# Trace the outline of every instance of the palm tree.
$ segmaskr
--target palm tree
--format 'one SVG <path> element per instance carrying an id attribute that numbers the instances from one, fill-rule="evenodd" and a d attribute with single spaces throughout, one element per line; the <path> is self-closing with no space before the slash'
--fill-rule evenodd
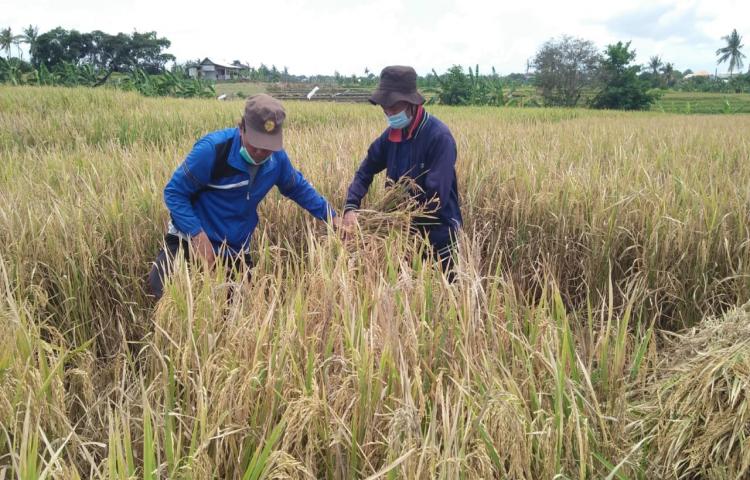
<path id="1" fill-rule="evenodd" d="M 19 58 L 22 58 L 22 53 L 20 49 L 20 44 L 22 43 L 23 35 L 13 35 L 11 27 L 8 27 L 0 31 L 0 49 L 5 50 L 7 54 L 7 58 L 10 59 L 11 53 L 11 47 L 16 46 Z"/>
<path id="2" fill-rule="evenodd" d="M 746 57 L 740 50 L 745 46 L 741 44 L 742 37 L 738 35 L 737 31 L 735 28 L 730 35 L 721 38 L 727 42 L 726 46 L 717 50 L 716 54 L 719 58 L 716 64 L 720 64 L 728 60 L 729 60 L 729 68 L 730 78 L 735 69 L 741 69 L 743 65 L 742 59 Z"/>
<path id="3" fill-rule="evenodd" d="M 663 65 L 662 59 L 658 56 L 651 56 L 649 62 L 648 66 L 652 71 L 653 75 L 658 75 L 659 70 Z"/>
<path id="4" fill-rule="evenodd" d="M 667 87 L 671 87 L 674 82 L 674 64 L 667 62 L 663 67 L 661 71 L 664 78 L 665 83 Z"/>
<path id="5" fill-rule="evenodd" d="M 14 35 L 12 44 L 16 46 L 18 57 L 19 59 L 23 60 L 23 53 L 20 46 L 23 42 L 24 43 L 22 35 Z"/>
<path id="6" fill-rule="evenodd" d="M 14 43 L 14 37 L 10 27 L 0 30 L 0 50 L 5 50 L 7 58 L 10 60 L 11 48 Z"/>
<path id="7" fill-rule="evenodd" d="M 36 44 L 38 36 L 38 27 L 30 25 L 27 28 L 23 29 L 23 38 L 25 43 L 29 45 L 29 53 L 32 60 L 34 59 L 36 48 Z"/>

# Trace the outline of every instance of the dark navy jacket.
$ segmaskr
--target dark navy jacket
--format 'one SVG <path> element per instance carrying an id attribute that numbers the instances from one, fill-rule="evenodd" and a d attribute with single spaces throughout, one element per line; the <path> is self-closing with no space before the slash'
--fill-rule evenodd
<path id="1" fill-rule="evenodd" d="M 217 251 L 224 241 L 229 248 L 229 255 L 248 250 L 251 236 L 258 222 L 257 206 L 274 185 L 282 194 L 292 199 L 318 219 L 324 220 L 336 214 L 328 203 L 291 164 L 290 159 L 284 151 L 274 152 L 271 158 L 260 166 L 251 186 L 250 165 L 238 154 L 241 146 L 239 128 L 230 128 L 211 133 L 198 140 L 185 160 L 176 170 L 164 190 L 164 198 L 171 217 L 169 233 L 184 237 L 195 236 L 203 229 Z M 217 160 L 224 158 L 224 162 L 217 164 Z"/>
<path id="2" fill-rule="evenodd" d="M 434 247 L 443 248 L 451 242 L 451 237 L 462 224 L 455 167 L 457 156 L 456 143 L 448 127 L 438 119 L 424 112 L 418 124 L 409 128 L 414 128 L 412 136 L 397 142 L 389 140 L 391 129 L 387 129 L 370 146 L 366 157 L 360 165 L 348 190 L 345 210 L 358 209 L 373 180 L 374 175 L 385 169 L 388 181 L 396 181 L 403 176 L 413 178 L 424 192 L 416 194 L 417 200 L 425 204 L 436 198 L 440 201 L 437 213 L 437 224 L 426 228 L 430 242 Z"/>

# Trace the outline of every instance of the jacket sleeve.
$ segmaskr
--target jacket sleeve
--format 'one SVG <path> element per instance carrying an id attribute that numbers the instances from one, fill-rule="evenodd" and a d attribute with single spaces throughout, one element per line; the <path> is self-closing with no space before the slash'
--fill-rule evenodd
<path id="1" fill-rule="evenodd" d="M 427 202 L 426 206 L 428 210 L 436 210 L 436 215 L 443 225 L 450 225 L 454 223 L 450 217 L 448 205 L 455 176 L 455 166 L 457 158 L 457 149 L 455 141 L 449 133 L 438 136 L 430 146 L 428 151 L 431 159 L 431 165 L 425 176 L 424 186 Z"/>
<path id="2" fill-rule="evenodd" d="M 344 211 L 352 210 L 360 208 L 362 198 L 366 195 L 375 175 L 386 168 L 386 155 L 384 145 L 384 138 L 381 136 L 370 145 L 367 155 L 358 168 L 348 189 L 347 194 Z"/>
<path id="3" fill-rule="evenodd" d="M 285 154 L 281 159 L 281 171 L 276 185 L 281 193 L 294 201 L 309 212 L 316 218 L 325 221 L 336 216 L 334 209 L 330 206 L 326 199 L 316 191 L 312 185 L 305 179 L 301 172 L 293 167 L 288 157 Z"/>
<path id="4" fill-rule="evenodd" d="M 201 139 L 195 145 L 181 165 L 176 169 L 164 190 L 164 199 L 174 225 L 179 231 L 191 236 L 197 235 L 202 229 L 199 219 L 195 213 L 191 200 L 192 196 L 207 185 L 210 180 L 211 171 L 215 156 L 213 143 L 206 139 Z"/>

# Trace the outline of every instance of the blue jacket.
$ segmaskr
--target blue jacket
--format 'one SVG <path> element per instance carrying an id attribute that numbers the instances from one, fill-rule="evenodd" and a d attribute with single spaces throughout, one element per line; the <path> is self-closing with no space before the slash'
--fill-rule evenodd
<path id="1" fill-rule="evenodd" d="M 258 222 L 257 206 L 274 185 L 285 195 L 307 210 L 318 219 L 324 220 L 336 214 L 328 203 L 292 165 L 285 151 L 274 152 L 270 158 L 258 168 L 257 173 L 251 186 L 250 165 L 238 154 L 241 146 L 239 128 L 230 128 L 211 133 L 198 140 L 182 164 L 177 168 L 164 190 L 164 198 L 171 217 L 169 233 L 184 237 L 194 236 L 204 230 L 217 251 L 225 241 L 230 250 L 226 253 L 233 254 L 248 250 L 252 234 Z"/>
<path id="2" fill-rule="evenodd" d="M 413 126 L 413 136 L 397 142 L 389 139 L 390 129 L 386 129 L 370 146 L 366 157 L 360 165 L 348 190 L 345 210 L 358 209 L 373 180 L 374 175 L 385 169 L 387 177 L 390 181 L 396 181 L 403 176 L 412 177 L 424 192 L 415 193 L 416 199 L 429 208 L 433 207 L 431 200 L 438 199 L 439 205 L 437 212 L 437 224 L 426 228 L 430 242 L 433 246 L 441 248 L 451 243 L 453 234 L 462 224 L 455 167 L 457 156 L 456 143 L 448 127 L 438 119 L 425 112 L 419 124 Z"/>

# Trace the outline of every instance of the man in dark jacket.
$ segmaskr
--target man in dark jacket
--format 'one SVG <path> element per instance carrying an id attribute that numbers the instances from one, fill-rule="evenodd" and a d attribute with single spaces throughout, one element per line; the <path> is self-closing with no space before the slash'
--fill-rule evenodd
<path id="1" fill-rule="evenodd" d="M 238 267 L 243 263 L 250 265 L 249 248 L 252 234 L 258 222 L 257 206 L 273 186 L 322 221 L 332 219 L 335 226 L 339 219 L 329 204 L 292 165 L 283 147 L 282 126 L 285 119 L 285 111 L 279 101 L 265 94 L 249 97 L 246 103 L 243 117 L 237 127 L 213 132 L 198 140 L 187 157 L 174 173 L 164 190 L 164 197 L 171 219 L 165 239 L 166 248 L 160 252 L 149 274 L 148 285 L 151 294 L 158 298 L 162 297 L 164 277 L 169 274 L 170 262 L 179 251 L 188 256 L 190 249 L 211 267 L 218 258 L 226 265 Z"/>
<path id="2" fill-rule="evenodd" d="M 370 103 L 381 106 L 386 116 L 388 127 L 370 146 L 349 187 L 346 200 L 343 226 L 345 230 L 356 224 L 357 216 L 356 211 L 373 180 L 374 175 L 386 169 L 387 180 L 395 182 L 404 176 L 412 178 L 421 188 L 422 192 L 415 192 L 416 199 L 430 210 L 437 209 L 432 224 L 415 226 L 428 236 L 434 255 L 446 272 L 453 266 L 457 231 L 462 224 L 455 168 L 457 153 L 455 140 L 445 124 L 425 111 L 423 107 L 424 99 L 417 91 L 416 82 L 417 75 L 413 68 L 404 66 L 389 66 L 382 70 L 378 87 L 370 98 Z"/>

